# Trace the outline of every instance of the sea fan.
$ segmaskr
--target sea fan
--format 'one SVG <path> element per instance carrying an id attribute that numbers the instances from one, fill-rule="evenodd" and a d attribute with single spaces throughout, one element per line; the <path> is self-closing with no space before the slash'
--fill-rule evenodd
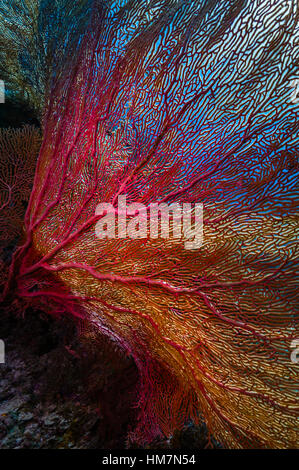
<path id="1" fill-rule="evenodd" d="M 28 126 L 18 129 L 0 129 L 0 256 L 5 265 L 11 261 L 12 252 L 15 246 L 20 239 L 23 233 L 23 224 L 24 216 L 32 188 L 36 162 L 41 142 L 41 137 L 40 130 L 33 126 Z"/>
<path id="2" fill-rule="evenodd" d="M 290 84 L 298 72 L 298 1 L 264 0 L 194 1 L 166 0 L 91 1 L 76 44 L 73 33 L 71 53 L 63 52 L 63 68 L 59 49 L 54 55 L 55 66 L 49 73 L 43 124 L 43 141 L 38 161 L 34 185 L 25 219 L 26 242 L 16 251 L 4 295 L 10 292 L 55 312 L 63 312 L 89 320 L 133 357 L 140 372 L 139 423 L 132 436 L 142 444 L 162 435 L 168 436 L 190 418 L 197 422 L 203 417 L 214 436 L 227 447 L 296 447 L 296 422 L 297 365 L 291 362 L 291 342 L 297 336 L 295 275 L 297 222 L 295 205 L 298 143 L 298 105 L 292 101 Z M 99 203 L 110 203 L 116 208 L 120 195 L 126 196 L 128 204 L 141 203 L 147 207 L 152 203 L 203 203 L 204 243 L 199 249 L 187 250 L 183 238 L 113 238 L 101 239 L 96 236 L 96 225 L 103 217 L 95 212 Z"/>
<path id="3" fill-rule="evenodd" d="M 80 31 L 85 29 L 85 21 L 88 17 L 89 0 L 75 0 L 71 1 L 63 0 L 1 0 L 0 7 L 1 28 L 0 33 L 0 78 L 5 81 L 7 100 L 20 105 L 28 107 L 37 118 L 41 118 L 45 105 L 45 97 L 47 90 L 53 83 L 48 79 L 52 74 L 56 74 L 59 67 L 63 69 L 65 53 L 71 54 L 73 42 L 77 43 Z"/>

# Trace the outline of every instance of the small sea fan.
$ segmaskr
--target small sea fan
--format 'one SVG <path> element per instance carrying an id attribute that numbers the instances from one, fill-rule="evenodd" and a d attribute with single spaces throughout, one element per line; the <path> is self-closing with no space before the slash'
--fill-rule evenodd
<path id="1" fill-rule="evenodd" d="M 5 249 L 13 250 L 14 245 L 16 245 L 23 233 L 24 216 L 32 188 L 36 163 L 41 141 L 40 129 L 27 125 L 19 129 L 0 129 L 0 245 L 2 261 L 5 256 Z"/>
<path id="2" fill-rule="evenodd" d="M 47 97 L 47 90 L 52 84 L 50 78 L 52 74 L 59 74 L 59 67 L 62 68 L 65 53 L 73 53 L 73 43 L 77 44 L 80 31 L 85 29 L 85 24 L 89 17 L 88 11 L 91 1 L 87 0 L 29 0 L 0 0 L 0 17 L 1 21 L 0 38 L 0 78 L 5 81 L 7 100 L 30 109 L 36 118 L 41 119 Z"/>

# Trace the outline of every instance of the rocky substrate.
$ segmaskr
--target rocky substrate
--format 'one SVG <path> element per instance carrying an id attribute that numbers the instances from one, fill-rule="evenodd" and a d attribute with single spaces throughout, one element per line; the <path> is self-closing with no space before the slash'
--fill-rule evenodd
<path id="1" fill-rule="evenodd" d="M 134 405 L 136 398 L 137 371 L 132 360 L 122 356 L 108 340 L 102 339 L 100 346 L 92 336 L 86 341 L 78 338 L 77 329 L 71 320 L 54 320 L 41 313 L 26 311 L 24 318 L 18 318 L 1 313 L 0 337 L 5 343 L 6 352 L 5 363 L 0 365 L 0 449 L 43 448 L 74 448 L 81 449 L 88 448 L 111 449 L 115 448 L 138 447 L 127 441 L 128 431 L 134 427 L 137 411 Z M 183 431 L 175 433 L 172 439 L 154 444 L 151 448 L 203 448 L 211 445 L 208 440 L 207 430 L 204 425 L 199 428 L 190 425 Z"/>

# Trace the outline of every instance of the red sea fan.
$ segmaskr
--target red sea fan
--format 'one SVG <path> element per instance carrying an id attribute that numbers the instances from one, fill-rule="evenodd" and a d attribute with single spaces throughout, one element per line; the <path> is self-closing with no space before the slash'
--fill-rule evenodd
<path id="1" fill-rule="evenodd" d="M 296 447 L 297 391 L 297 365 L 291 362 L 291 342 L 297 336 L 295 271 L 296 263 L 295 233 L 297 226 L 295 199 L 296 156 L 298 151 L 298 106 L 291 101 L 290 83 L 298 71 L 298 6 L 296 1 L 236 1 L 120 0 L 92 3 L 90 23 L 64 66 L 53 72 L 46 102 L 43 127 L 43 139 L 32 193 L 25 220 L 26 242 L 16 251 L 5 291 L 59 311 L 86 318 L 133 356 L 140 373 L 139 423 L 134 435 L 142 444 L 163 434 L 168 436 L 191 417 L 197 423 L 203 416 L 214 437 L 229 447 Z M 204 242 L 200 249 L 186 250 L 184 238 L 96 238 L 95 227 L 101 216 L 95 213 L 99 203 L 111 203 L 116 208 L 119 195 L 126 195 L 127 203 L 202 203 L 204 208 Z"/>

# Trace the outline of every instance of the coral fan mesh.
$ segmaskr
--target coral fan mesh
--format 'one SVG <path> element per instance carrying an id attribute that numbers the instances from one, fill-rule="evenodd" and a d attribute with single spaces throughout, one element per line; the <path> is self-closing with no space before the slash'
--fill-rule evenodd
<path id="1" fill-rule="evenodd" d="M 43 126 L 43 139 L 32 193 L 25 220 L 26 241 L 15 257 L 18 296 L 49 302 L 57 308 L 88 319 L 134 357 L 140 373 L 140 416 L 135 435 L 142 443 L 163 434 L 169 435 L 189 418 L 198 421 L 203 416 L 215 438 L 230 447 L 294 447 L 296 443 L 298 366 L 290 361 L 290 344 L 298 333 L 296 318 L 297 293 L 295 284 L 297 219 L 295 205 L 298 144 L 298 104 L 292 103 L 290 83 L 298 71 L 298 5 L 296 1 L 242 0 L 235 1 L 121 0 L 92 3 L 84 35 L 80 34 L 75 54 L 64 54 L 65 65 L 50 76 Z M 128 203 L 204 203 L 204 242 L 200 250 L 186 250 L 183 239 L 100 239 L 95 236 L 96 208 L 101 201 L 116 205 L 119 195 L 126 195 Z"/>

